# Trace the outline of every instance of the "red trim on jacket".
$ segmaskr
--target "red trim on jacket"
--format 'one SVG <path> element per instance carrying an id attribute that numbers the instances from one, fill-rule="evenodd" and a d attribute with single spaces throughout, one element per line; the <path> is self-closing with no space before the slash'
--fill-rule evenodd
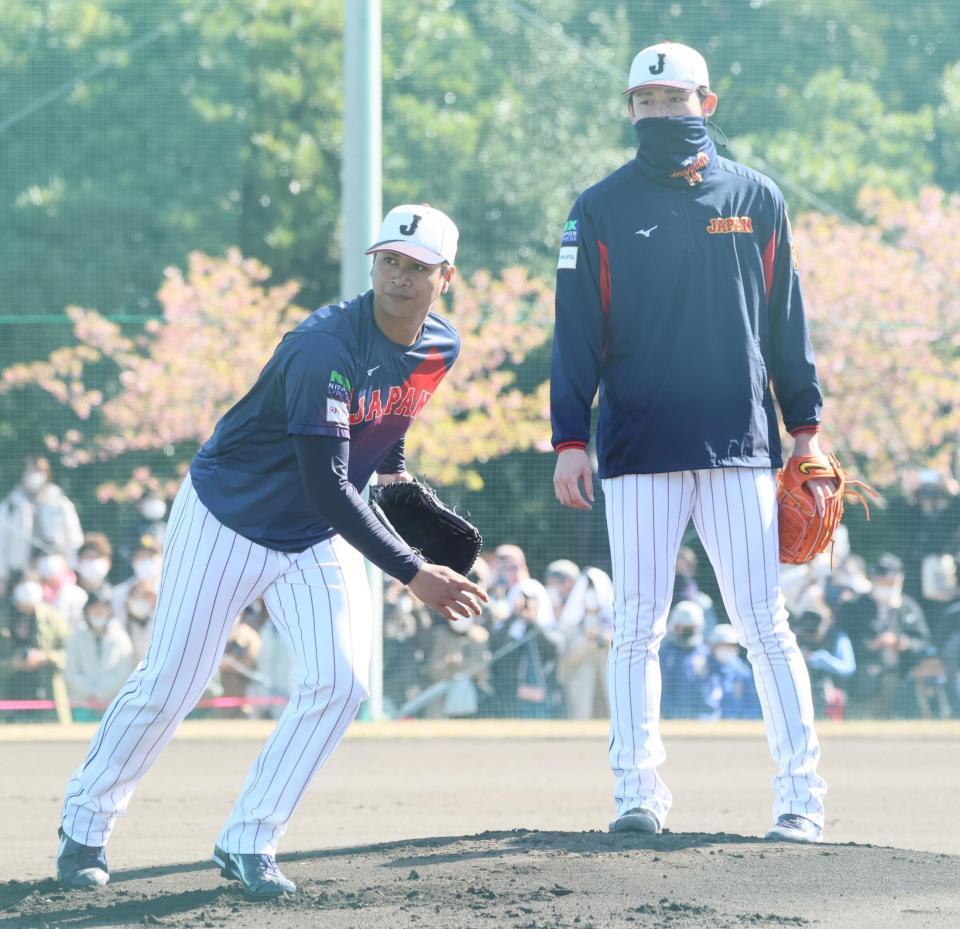
<path id="1" fill-rule="evenodd" d="M 602 241 L 597 241 L 600 260 L 600 286 L 601 304 L 604 316 L 604 329 L 602 354 L 605 358 L 608 343 L 609 321 L 609 314 L 611 299 L 611 282 L 609 256 L 607 246 Z"/>
<path id="2" fill-rule="evenodd" d="M 555 447 L 555 452 L 560 452 L 567 449 L 574 448 L 585 450 L 588 442 L 575 440 L 569 440 L 558 443 Z"/>
<path id="3" fill-rule="evenodd" d="M 607 246 L 602 242 L 598 240 L 597 244 L 600 258 L 600 269 L 599 280 L 602 306 L 605 318 L 609 319 L 609 312 L 611 300 L 611 284 L 609 258 Z"/>
<path id="4" fill-rule="evenodd" d="M 793 429 L 789 430 L 790 434 L 795 437 L 802 434 L 814 434 L 818 433 L 820 428 L 819 424 L 815 424 L 811 425 L 806 425 L 797 427 Z"/>
<path id="5" fill-rule="evenodd" d="M 771 235 L 771 236 L 763 252 L 762 259 L 763 271 L 765 294 L 768 301 L 772 290 L 774 275 L 774 264 L 776 249 L 776 230 Z"/>

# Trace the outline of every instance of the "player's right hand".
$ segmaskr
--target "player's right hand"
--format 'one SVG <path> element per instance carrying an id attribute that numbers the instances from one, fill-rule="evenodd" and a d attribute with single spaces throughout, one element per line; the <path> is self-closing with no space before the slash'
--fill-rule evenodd
<path id="1" fill-rule="evenodd" d="M 411 591 L 429 607 L 451 621 L 471 616 L 479 616 L 482 610 L 481 603 L 488 602 L 489 598 L 485 591 L 477 585 L 447 566 L 424 563 L 421 568 L 408 585 Z"/>
<path id="2" fill-rule="evenodd" d="M 589 458 L 585 450 L 577 448 L 568 448 L 558 453 L 554 477 L 554 485 L 556 497 L 560 503 L 567 507 L 585 510 L 590 510 L 594 501 L 593 480 L 593 472 Z"/>

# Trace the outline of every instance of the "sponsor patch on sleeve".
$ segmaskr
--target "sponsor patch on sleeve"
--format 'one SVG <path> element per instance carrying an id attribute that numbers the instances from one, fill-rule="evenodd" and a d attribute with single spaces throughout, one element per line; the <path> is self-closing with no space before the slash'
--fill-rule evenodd
<path id="1" fill-rule="evenodd" d="M 327 390 L 328 398 L 349 404 L 351 389 L 350 380 L 340 373 L 335 370 L 331 372 L 330 379 Z"/>
<path id="2" fill-rule="evenodd" d="M 327 423 L 345 427 L 349 425 L 349 415 L 347 403 L 343 401 L 328 397 L 326 407 L 326 419 Z"/>
<path id="3" fill-rule="evenodd" d="M 576 245 L 578 242 L 578 221 L 572 220 L 565 223 L 561 239 L 561 245 Z"/>
<path id="4" fill-rule="evenodd" d="M 560 248 L 557 269 L 576 269 L 578 247 L 574 246 L 566 246 Z"/>

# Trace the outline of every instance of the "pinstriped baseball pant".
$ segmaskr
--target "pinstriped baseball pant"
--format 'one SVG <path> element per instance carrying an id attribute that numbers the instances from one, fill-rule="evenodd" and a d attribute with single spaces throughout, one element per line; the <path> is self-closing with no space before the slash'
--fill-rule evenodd
<path id="1" fill-rule="evenodd" d="M 233 853 L 275 853 L 277 844 L 314 774 L 332 754 L 368 693 L 368 673 L 371 643 L 371 607 L 362 556 L 337 535 L 296 555 L 260 547 L 219 523 L 200 501 L 188 476 L 172 507 L 163 561 L 153 637 L 147 654 L 105 713 L 85 759 L 68 784 L 61 820 L 62 830 L 75 841 L 94 846 L 106 844 L 119 814 L 124 813 L 136 786 L 173 735 L 180 722 L 196 704 L 219 665 L 231 629 L 239 612 L 260 595 L 293 656 L 294 688 L 289 703 L 249 773 L 245 785 L 216 843 Z"/>
<path id="2" fill-rule="evenodd" d="M 654 474 L 629 475 L 603 480 L 615 593 L 614 637 L 608 663 L 611 717 L 610 764 L 616 779 L 615 796 L 617 816 L 637 807 L 648 808 L 664 823 L 673 799 L 657 770 L 666 758 L 659 730 L 661 684 L 659 653 L 673 594 L 677 552 L 690 517 L 715 570 L 726 610 L 751 663 L 763 713 L 769 747 L 778 771 L 773 778 L 775 819 L 785 813 L 802 814 L 822 826 L 825 783 L 816 772 L 821 750 L 814 730 L 814 713 L 808 671 L 790 628 L 780 588 L 775 476 L 769 469 L 721 468 Z"/>

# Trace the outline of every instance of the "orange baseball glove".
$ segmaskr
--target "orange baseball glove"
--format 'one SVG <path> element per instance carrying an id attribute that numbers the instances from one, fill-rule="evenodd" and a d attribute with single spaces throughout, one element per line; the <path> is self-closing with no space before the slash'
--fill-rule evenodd
<path id="1" fill-rule="evenodd" d="M 848 479 L 835 454 L 822 456 L 800 456 L 791 458 L 778 475 L 778 492 L 780 559 L 782 563 L 801 564 L 808 562 L 831 545 L 834 535 L 843 515 L 845 497 L 850 496 L 863 505 L 869 518 L 869 508 L 863 490 L 876 497 L 875 491 L 865 483 Z M 836 484 L 835 492 L 826 494 L 824 516 L 818 513 L 813 494 L 805 485 L 809 480 L 831 478 Z"/>

